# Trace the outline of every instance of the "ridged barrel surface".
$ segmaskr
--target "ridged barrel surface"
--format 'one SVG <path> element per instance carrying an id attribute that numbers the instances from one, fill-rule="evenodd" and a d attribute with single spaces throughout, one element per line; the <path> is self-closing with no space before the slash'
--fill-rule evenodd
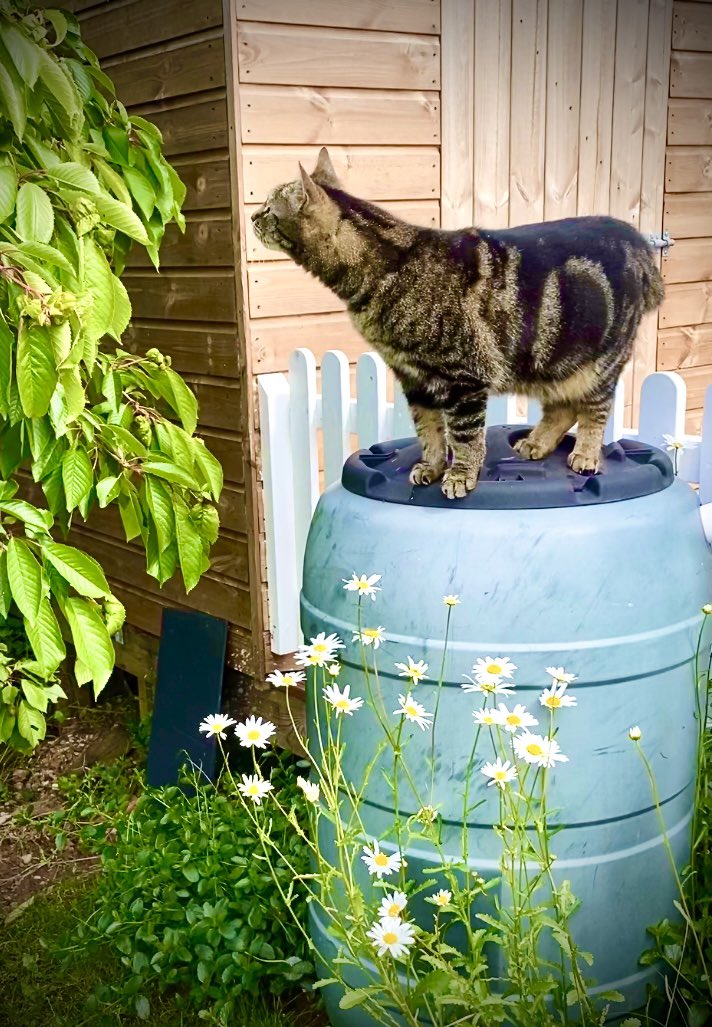
<path id="1" fill-rule="evenodd" d="M 377 602 L 363 599 L 363 626 L 383 626 L 388 640 L 379 651 L 380 689 L 387 712 L 395 710 L 405 683 L 393 666 L 411 656 L 429 663 L 429 680 L 417 686 L 417 698 L 430 712 L 443 651 L 446 594 L 460 594 L 461 604 L 454 611 L 436 734 L 435 804 L 444 818 L 446 847 L 460 854 L 463 779 L 475 732 L 472 714 L 482 697 L 462 691 L 463 676 L 479 656 L 508 656 L 516 665 L 516 698 L 537 715 L 539 693 L 549 682 L 544 668 L 563 665 L 578 677 L 573 687 L 579 706 L 557 712 L 558 740 L 569 761 L 552 772 L 549 804 L 562 828 L 553 839 L 556 879 L 568 879 L 582 906 L 571 925 L 579 947 L 594 953 L 593 973 L 601 990 L 616 988 L 624 993 L 626 1011 L 643 1004 L 652 969 L 638 966 L 639 955 L 650 944 L 645 928 L 672 914 L 675 888 L 646 776 L 627 729 L 639 723 L 657 782 L 670 843 L 680 866 L 688 859 L 696 750 L 693 658 L 701 623 L 700 607 L 712 597 L 712 560 L 702 532 L 697 499 L 688 486 L 678 481 L 653 495 L 581 508 L 506 510 L 426 509 L 374 501 L 335 485 L 319 501 L 308 538 L 301 606 L 304 636 L 334 632 L 347 642 L 340 681 L 351 683 L 351 693 L 367 698 L 359 645 L 350 641 L 357 628 L 357 602 L 342 584 L 353 572 L 382 574 Z M 497 876 L 499 849 L 491 824 L 497 819 L 498 797 L 477 772 L 476 797 L 486 800 L 468 820 L 470 863 L 483 876 Z M 355 716 L 342 718 L 346 775 L 358 784 L 382 734 L 369 702 Z M 361 817 L 374 838 L 391 822 L 392 794 L 377 771 L 371 777 Z M 408 766 L 430 801 L 430 735 L 409 724 Z M 326 992 L 334 1027 L 372 1024 L 360 1010 L 339 1011 L 337 994 Z M 410 875 L 417 879 L 430 854 L 422 849 L 405 853 Z M 311 928 L 324 955 L 334 955 L 325 927 L 314 913 Z M 400 808 L 413 814 L 419 800 L 403 785 Z M 432 919 L 432 908 L 422 903 L 413 907 L 416 920 Z M 327 859 L 332 843 L 327 825 L 320 840 Z"/>

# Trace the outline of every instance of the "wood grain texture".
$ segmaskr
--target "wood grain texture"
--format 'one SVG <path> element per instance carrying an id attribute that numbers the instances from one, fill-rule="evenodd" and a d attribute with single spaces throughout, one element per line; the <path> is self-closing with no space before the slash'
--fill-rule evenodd
<path id="1" fill-rule="evenodd" d="M 241 390 L 239 381 L 224 379 L 212 379 L 206 376 L 185 375 L 185 379 L 192 389 L 198 399 L 200 415 L 199 421 L 200 425 L 226 429 L 238 433 L 241 429 Z"/>
<path id="2" fill-rule="evenodd" d="M 383 208 L 400 218 L 411 223 L 429 227 L 438 227 L 440 223 L 440 205 L 434 201 L 392 201 L 382 203 Z M 285 253 L 267 248 L 257 239 L 251 220 L 251 215 L 259 208 L 260 204 L 250 204 L 245 206 L 246 224 L 246 237 L 245 242 L 248 261 L 260 261 L 289 260 L 289 256 Z"/>
<path id="3" fill-rule="evenodd" d="M 610 201 L 609 210 L 611 214 L 638 226 L 640 215 L 641 191 L 641 171 L 643 147 L 648 26 L 648 0 L 629 0 L 618 5 L 611 164 Z"/>
<path id="4" fill-rule="evenodd" d="M 512 54 L 509 201 L 509 224 L 515 225 L 540 221 L 544 219 L 544 185 L 545 163 L 547 30 L 548 0 L 513 0 L 512 13 Z"/>
<path id="5" fill-rule="evenodd" d="M 684 326 L 672 329 L 666 329 L 659 332 L 658 366 L 660 370 L 673 371 L 682 368 L 703 366 L 709 368 L 712 379 L 712 324 L 702 324 L 697 326 Z"/>
<path id="6" fill-rule="evenodd" d="M 247 516 L 245 490 L 231 485 L 223 488 L 218 505 L 218 509 L 220 517 L 220 523 L 234 532 L 247 533 Z"/>
<path id="7" fill-rule="evenodd" d="M 678 372 L 685 382 L 687 390 L 687 404 L 689 409 L 699 408 L 703 406 L 705 397 L 705 393 L 711 382 L 712 372 L 712 367 L 679 368 Z"/>
<path id="8" fill-rule="evenodd" d="M 702 324 L 712 322 L 712 283 L 701 283 L 695 282 L 669 285 L 666 290 L 666 297 L 660 311 L 659 324 L 661 328 L 668 328 Z"/>
<path id="9" fill-rule="evenodd" d="M 335 170 L 344 189 L 352 194 L 377 202 L 406 199 L 436 199 L 440 189 L 440 153 L 436 146 L 349 146 L 329 145 L 329 153 Z M 309 169 L 315 166 L 320 146 L 291 146 L 247 145 L 242 148 L 243 160 L 243 181 L 246 200 L 252 203 L 262 203 L 274 185 L 294 179 L 298 173 L 298 163 Z"/>
<path id="10" fill-rule="evenodd" d="M 113 3 L 100 5 L 80 19 L 82 39 L 101 58 L 127 51 L 160 43 L 170 39 L 218 27 L 222 24 L 222 13 L 220 0 L 202 0 L 198 3 L 189 3 L 182 0 L 134 0 L 126 4 Z M 65 1 L 54 6 L 67 6 Z"/>
<path id="11" fill-rule="evenodd" d="M 708 191 L 712 190 L 712 147 L 687 147 L 678 146 L 668 148 L 666 153 L 665 170 L 665 187 L 668 192 L 683 192 Z"/>
<path id="12" fill-rule="evenodd" d="M 225 85 L 225 71 L 222 32 L 218 30 L 198 42 L 175 44 L 152 51 L 106 61 L 103 67 L 114 83 L 118 97 L 127 106 L 136 105 L 221 87 Z"/>
<path id="13" fill-rule="evenodd" d="M 641 182 L 640 231 L 646 233 L 659 233 L 662 227 L 668 94 L 670 59 L 670 46 L 673 0 L 649 0 L 648 33 L 648 46 L 646 70 L 645 113 Z M 654 358 L 649 371 L 655 371 Z"/>
<path id="14" fill-rule="evenodd" d="M 488 4 L 477 3 L 475 9 L 474 127 L 474 223 L 486 228 L 507 227 L 509 218 L 510 128 L 511 32 L 511 0 L 492 0 Z"/>
<path id="15" fill-rule="evenodd" d="M 671 99 L 669 103 L 668 114 L 668 144 L 673 145 L 712 145 L 712 102 L 707 100 Z"/>
<path id="16" fill-rule="evenodd" d="M 319 365 L 322 354 L 331 349 L 343 350 L 352 364 L 361 353 L 370 348 L 353 326 L 346 311 L 295 317 L 262 318 L 253 322 L 252 329 L 253 358 L 255 373 L 288 372 L 289 358 L 294 349 L 304 347 L 311 349 Z"/>
<path id="17" fill-rule="evenodd" d="M 674 7 L 672 41 L 672 45 L 676 50 L 712 51 L 712 5 L 695 2 L 683 2 L 676 0 Z"/>
<path id="18" fill-rule="evenodd" d="M 392 89 L 438 89 L 440 85 L 440 46 L 438 37 L 395 33 L 239 21 L 238 26 L 238 64 L 240 81 L 254 83 Z"/>
<path id="19" fill-rule="evenodd" d="M 579 161 L 577 211 L 580 215 L 609 213 L 610 200 L 610 177 L 616 40 L 617 0 L 584 0 L 582 43 L 582 61 L 579 142 Z"/>
<path id="20" fill-rule="evenodd" d="M 143 353 L 154 347 L 171 358 L 174 369 L 182 373 L 204 374 L 236 378 L 239 374 L 238 347 L 235 327 L 208 323 L 204 325 L 174 320 L 153 321 L 134 318 L 122 338 L 122 346 L 133 353 Z"/>
<path id="21" fill-rule="evenodd" d="M 249 299 L 250 318 L 257 318 L 326 312 L 345 309 L 344 303 L 329 289 L 303 269 L 291 263 L 272 262 L 248 267 Z"/>
<path id="22" fill-rule="evenodd" d="M 310 89 L 306 87 L 243 85 L 239 91 L 243 143 L 317 143 L 321 144 L 340 143 L 376 145 L 433 145 L 440 141 L 440 100 L 437 92 L 330 89 Z"/>
<path id="23" fill-rule="evenodd" d="M 680 51 L 674 51 L 672 55 L 670 77 L 670 97 L 712 99 L 712 53 L 695 53 Z"/>
<path id="24" fill-rule="evenodd" d="M 225 148 L 227 144 L 227 115 L 225 97 L 219 97 L 199 102 L 143 112 L 143 116 L 155 124 L 163 134 L 164 144 L 164 153 L 169 157 L 178 154 L 186 154 Z"/>
<path id="25" fill-rule="evenodd" d="M 441 40 L 442 49 L 441 120 L 442 144 L 441 214 L 443 227 L 448 229 L 472 225 L 474 221 L 474 153 L 473 120 L 468 115 L 474 105 L 474 48 L 475 0 L 441 0 L 442 31 Z"/>
<path id="26" fill-rule="evenodd" d="M 712 238 L 699 238 L 695 239 L 679 239 L 662 259 L 662 270 L 665 281 L 669 283 L 712 280 Z"/>
<path id="27" fill-rule="evenodd" d="M 229 164 L 227 155 L 214 159 L 202 160 L 193 156 L 172 159 L 172 163 L 187 188 L 186 198 L 183 207 L 184 213 L 195 210 L 224 209 L 230 207 L 229 175 Z"/>
<path id="28" fill-rule="evenodd" d="M 195 271 L 145 272 L 132 269 L 125 272 L 123 279 L 131 299 L 134 317 L 142 319 L 174 319 L 188 321 L 234 322 L 236 317 L 233 276 L 225 271 Z"/>
<path id="29" fill-rule="evenodd" d="M 294 0 L 290 4 L 280 0 L 241 0 L 238 7 L 239 18 L 297 25 L 309 25 L 423 33 L 438 33 L 440 26 L 440 5 L 438 0 L 389 0 L 388 4 L 380 0 Z"/>
<path id="30" fill-rule="evenodd" d="M 664 201 L 664 213 L 663 228 L 669 232 L 673 239 L 708 236 L 712 236 L 712 193 L 697 193 L 666 194 Z"/>
<path id="31" fill-rule="evenodd" d="M 561 218 L 575 215 L 577 211 L 579 124 L 581 77 L 581 45 L 583 18 L 583 0 L 549 0 L 549 33 L 547 54 L 545 188 L 544 210 L 546 219 Z"/>
<path id="32" fill-rule="evenodd" d="M 199 267 L 232 267 L 234 263 L 230 217 L 224 214 L 218 218 L 202 218 L 196 221 L 189 213 L 184 234 L 174 223 L 167 227 L 160 249 L 160 266 L 162 271 L 172 268 Z M 127 261 L 127 267 L 153 267 L 148 255 L 143 247 L 135 245 L 130 252 Z"/>
<path id="33" fill-rule="evenodd" d="M 225 481 L 235 485 L 243 485 L 245 478 L 244 439 L 233 430 L 226 430 L 201 424 L 197 433 L 203 438 L 207 447 L 220 463 L 222 467 Z"/>

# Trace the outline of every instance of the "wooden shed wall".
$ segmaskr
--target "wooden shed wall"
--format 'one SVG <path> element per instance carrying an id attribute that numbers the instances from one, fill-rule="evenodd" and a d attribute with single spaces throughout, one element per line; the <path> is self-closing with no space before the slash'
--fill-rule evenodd
<path id="1" fill-rule="evenodd" d="M 662 262 L 668 296 L 660 314 L 659 350 L 658 357 L 660 369 L 678 371 L 686 380 L 688 391 L 688 431 L 699 432 L 705 388 L 712 382 L 712 3 L 676 1 L 674 5 L 669 109 L 665 174 L 664 225 L 676 242 Z"/>
<path id="2" fill-rule="evenodd" d="M 250 596 L 249 491 L 245 486 L 246 396 L 240 380 L 245 367 L 240 352 L 240 307 L 236 267 L 239 263 L 235 238 L 236 214 L 231 183 L 226 63 L 222 0 L 109 0 L 102 3 L 70 0 L 63 5 L 77 12 L 85 41 L 98 55 L 128 110 L 151 119 L 164 133 L 165 151 L 188 187 L 185 209 L 187 224 L 184 236 L 173 225 L 168 229 L 161 251 L 161 271 L 156 274 L 142 249 L 133 249 L 123 278 L 132 300 L 133 317 L 123 344 L 137 353 L 154 346 L 166 353 L 197 394 L 200 411 L 199 432 L 223 465 L 226 483 L 220 506 L 221 532 L 213 551 L 212 567 L 188 597 L 178 574 L 161 589 L 147 574 L 141 548 L 125 542 L 120 522 L 112 510 L 99 511 L 77 531 L 83 547 L 101 561 L 117 594 L 127 607 L 129 625 L 155 636 L 160 632 L 161 610 L 165 605 L 187 607 L 226 619 L 230 622 L 229 663 L 249 673 L 255 669 L 255 606 Z"/>

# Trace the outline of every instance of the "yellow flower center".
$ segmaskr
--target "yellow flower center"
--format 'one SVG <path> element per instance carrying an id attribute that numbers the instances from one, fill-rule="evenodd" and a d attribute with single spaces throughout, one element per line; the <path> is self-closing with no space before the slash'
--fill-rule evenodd
<path id="1" fill-rule="evenodd" d="M 561 706 L 561 699 L 557 696 L 554 695 L 547 697 L 546 704 L 549 708 L 557 708 Z"/>
<path id="2" fill-rule="evenodd" d="M 374 857 L 374 861 L 377 866 L 382 867 L 386 867 L 388 864 L 388 857 L 386 854 L 379 852 Z"/>
<path id="3" fill-rule="evenodd" d="M 380 629 L 367 629 L 362 630 L 364 635 L 370 638 L 375 639 L 379 638 L 380 633 Z"/>
<path id="4" fill-rule="evenodd" d="M 506 723 L 509 725 L 518 725 L 521 723 L 521 719 L 518 715 L 514 714 L 509 714 L 506 719 Z"/>
<path id="5" fill-rule="evenodd" d="M 391 931 L 388 931 L 383 934 L 383 940 L 384 944 L 389 945 L 394 945 L 398 940 L 398 935 Z"/>
<path id="6" fill-rule="evenodd" d="M 219 723 L 215 723 L 210 726 L 211 732 L 218 734 L 222 731 L 223 725 Z"/>
<path id="7" fill-rule="evenodd" d="M 393 917 L 397 916 L 400 912 L 400 907 L 397 903 L 392 903 L 388 908 L 388 915 Z"/>
<path id="8" fill-rule="evenodd" d="M 336 708 L 342 710 L 349 710 L 349 703 L 347 699 L 341 697 L 336 703 Z"/>
<path id="9" fill-rule="evenodd" d="M 259 729 L 253 728 L 247 732 L 247 736 L 248 740 L 253 741 L 257 741 L 260 737 L 260 733 Z"/>
<path id="10" fill-rule="evenodd" d="M 406 713 L 412 716 L 419 716 L 418 711 L 416 707 L 412 703 L 408 703 L 404 708 Z"/>
<path id="11" fill-rule="evenodd" d="M 255 783 L 248 785 L 248 794 L 251 796 L 255 796 L 259 794 L 259 785 Z"/>
<path id="12" fill-rule="evenodd" d="M 483 719 L 483 722 L 489 725 L 493 724 L 493 719 L 491 715 L 485 715 Z"/>
<path id="13" fill-rule="evenodd" d="M 441 895 L 436 895 L 436 901 L 438 905 L 443 906 L 447 904 L 448 900 L 447 896 Z"/>
<path id="14" fill-rule="evenodd" d="M 533 742 L 534 743 L 529 743 L 526 747 L 526 751 L 533 756 L 539 756 L 543 754 L 543 750 L 541 746 L 537 743 Z"/>
<path id="15" fill-rule="evenodd" d="M 323 643 L 313 643 L 313 651 L 316 653 L 323 653 L 327 651 L 328 647 Z"/>
<path id="16" fill-rule="evenodd" d="M 495 776 L 496 780 L 501 781 L 506 781 L 506 771 L 502 770 L 495 771 Z"/>
<path id="17" fill-rule="evenodd" d="M 502 668 L 501 664 L 497 663 L 491 663 L 487 665 L 486 670 L 489 673 L 495 675 L 502 673 Z"/>

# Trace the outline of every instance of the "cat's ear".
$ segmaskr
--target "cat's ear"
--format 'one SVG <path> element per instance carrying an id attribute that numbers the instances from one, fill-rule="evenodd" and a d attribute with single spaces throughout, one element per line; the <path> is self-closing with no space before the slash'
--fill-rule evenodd
<path id="1" fill-rule="evenodd" d="M 312 179 L 299 162 L 299 168 L 304 199 L 302 205 L 317 204 L 321 201 L 323 194 L 318 185 Z"/>
<path id="2" fill-rule="evenodd" d="M 322 184 L 334 187 L 339 187 L 339 182 L 332 163 L 330 156 L 326 147 L 321 147 L 315 168 L 312 174 L 314 179 Z"/>

